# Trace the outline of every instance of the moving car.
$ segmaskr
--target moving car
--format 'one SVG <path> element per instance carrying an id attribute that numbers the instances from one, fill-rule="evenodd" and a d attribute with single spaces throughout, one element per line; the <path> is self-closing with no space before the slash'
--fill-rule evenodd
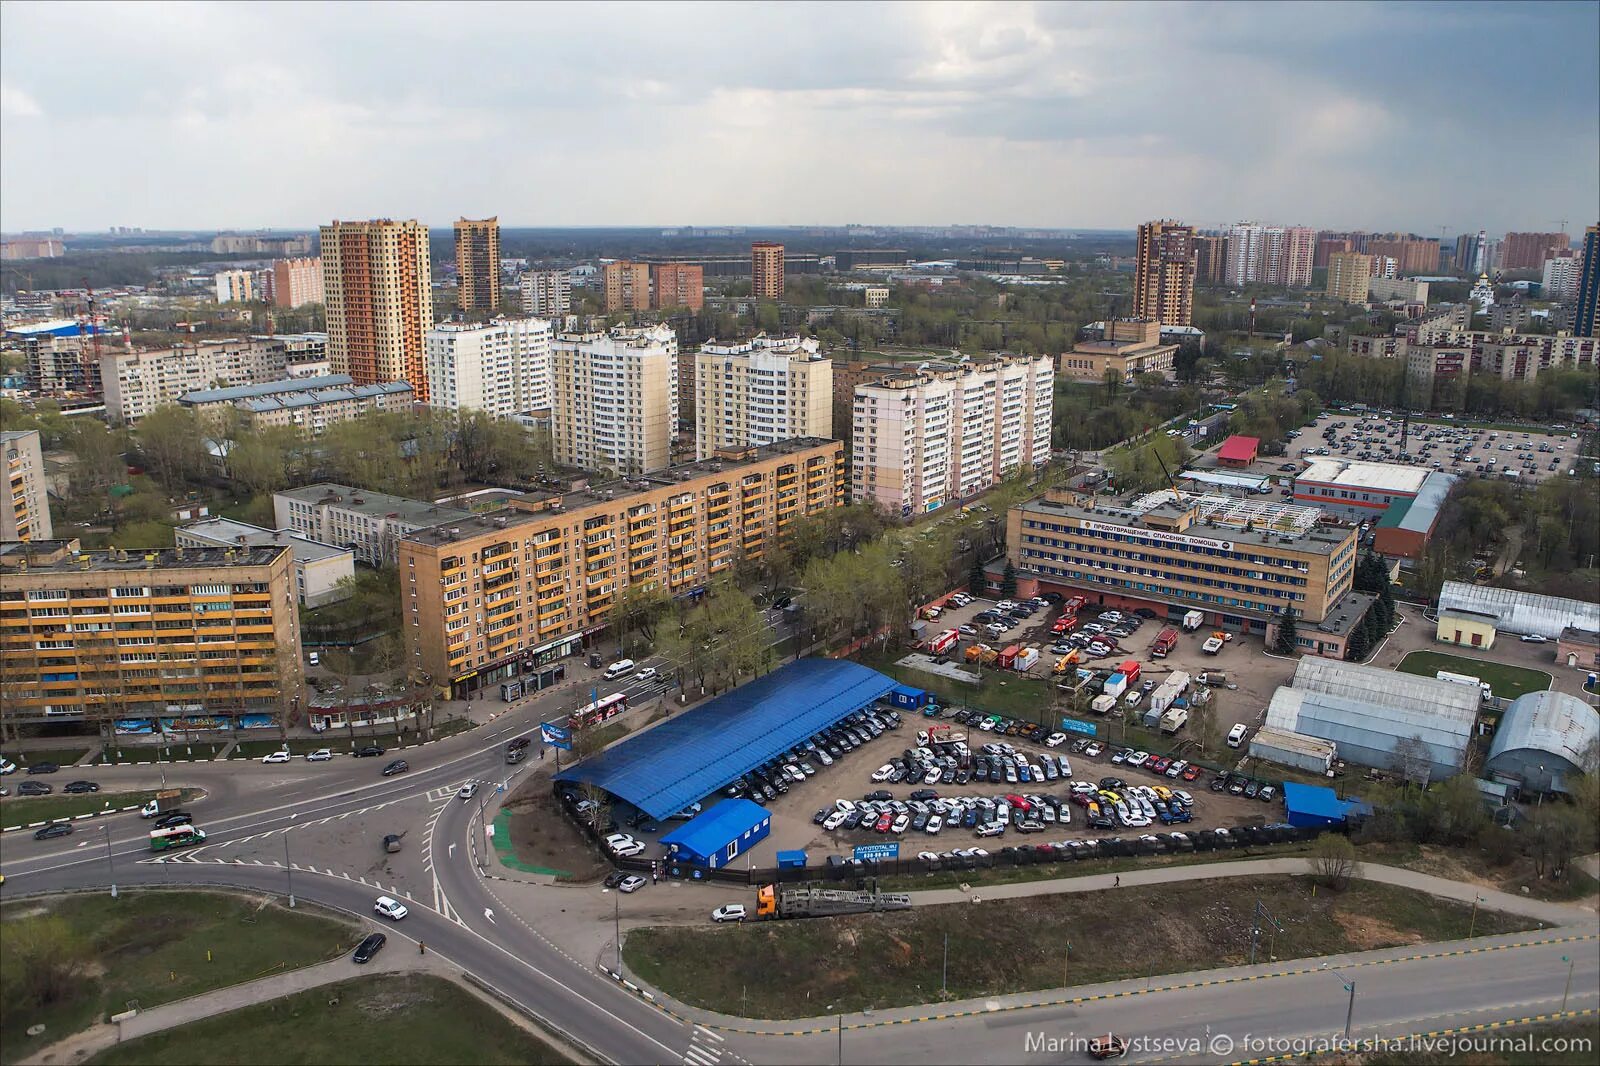
<path id="1" fill-rule="evenodd" d="M 188 825 L 193 823 L 193 817 L 189 812 L 176 810 L 159 817 L 152 824 L 155 829 L 166 829 L 181 825 Z"/>
<path id="2" fill-rule="evenodd" d="M 625 894 L 630 894 L 645 886 L 646 882 L 642 876 L 634 874 L 623 878 L 616 887 L 621 892 Z"/>
<path id="3" fill-rule="evenodd" d="M 476 793 L 480 784 L 475 781 L 470 781 L 463 785 L 457 793 L 458 798 L 465 800 L 472 798 Z"/>
<path id="4" fill-rule="evenodd" d="M 409 912 L 407 908 L 396 900 L 386 896 L 380 896 L 375 902 L 374 909 L 377 914 L 395 921 L 403 920 Z"/>
<path id="5" fill-rule="evenodd" d="M 34 781 L 23 781 L 17 788 L 18 796 L 37 795 L 46 795 L 53 792 L 53 787 L 46 783 Z"/>
<path id="6" fill-rule="evenodd" d="M 69 794 L 96 793 L 100 791 L 100 786 L 95 782 L 83 780 L 79 780 L 71 782 L 64 786 L 63 792 Z"/>
<path id="7" fill-rule="evenodd" d="M 369 935 L 362 940 L 353 953 L 352 960 L 358 964 L 364 964 L 370 961 L 386 944 L 386 934 L 376 932 Z"/>
<path id="8" fill-rule="evenodd" d="M 718 907 L 711 914 L 711 920 L 718 923 L 729 922 L 743 922 L 747 916 L 746 907 L 742 904 L 730 904 Z"/>
<path id="9" fill-rule="evenodd" d="M 658 667 L 646 667 L 637 674 L 636 680 L 643 682 L 653 682 L 661 679 L 661 674 Z"/>
<path id="10" fill-rule="evenodd" d="M 402 759 L 397 759 L 386 765 L 381 772 L 382 776 L 387 777 L 396 775 L 405 772 L 409 769 L 408 763 Z"/>
<path id="11" fill-rule="evenodd" d="M 372 744 L 359 748 L 353 752 L 353 757 L 372 757 L 381 756 L 385 753 L 385 749 L 381 746 L 376 744 Z"/>
<path id="12" fill-rule="evenodd" d="M 286 749 L 270 753 L 261 760 L 264 764 L 273 764 L 288 763 L 292 757 L 290 752 Z"/>
<path id="13" fill-rule="evenodd" d="M 34 834 L 35 840 L 43 840 L 68 835 L 73 832 L 73 826 L 66 822 L 54 822 L 37 830 Z"/>
<path id="14" fill-rule="evenodd" d="M 332 756 L 331 749 L 324 748 L 308 753 L 305 757 L 306 761 L 311 762 L 330 761 Z"/>

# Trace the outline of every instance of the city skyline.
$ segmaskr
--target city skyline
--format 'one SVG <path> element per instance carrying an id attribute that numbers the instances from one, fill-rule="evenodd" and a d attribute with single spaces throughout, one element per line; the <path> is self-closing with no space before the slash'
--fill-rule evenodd
<path id="1" fill-rule="evenodd" d="M 70 4 L 8 3 L 0 66 L 0 173 L 5 231 L 133 225 L 151 229 L 309 227 L 336 218 L 421 218 L 436 228 L 457 217 L 501 216 L 503 226 L 953 224 L 1130 230 L 1149 217 L 1174 217 L 1204 230 L 1246 219 L 1317 227 L 1409 230 L 1427 236 L 1505 230 L 1583 232 L 1600 182 L 1600 137 L 1592 104 L 1600 78 L 1595 52 L 1571 47 L 1600 33 L 1597 5 L 1112 5 L 854 5 L 848 26 L 826 8 L 797 5 L 732 10 L 671 5 L 495 9 L 496 35 L 434 7 L 211 5 L 98 7 L 92 20 Z M 1539 73 L 1487 87 L 1461 80 L 1462 58 L 1488 49 L 1500 67 Z M 519 127 L 563 131 L 585 174 L 548 164 L 545 138 L 507 138 Z M 121 163 L 114 182 L 102 167 L 44 165 L 67 144 Z M 170 59 L 248 41 L 224 69 Z M 428 41 L 421 77 L 394 68 L 391 56 Z M 41 43 L 71 38 L 76 62 L 62 66 Z M 1504 147 L 1562 145 L 1554 164 Z M 494 159 L 462 182 L 462 158 Z"/>

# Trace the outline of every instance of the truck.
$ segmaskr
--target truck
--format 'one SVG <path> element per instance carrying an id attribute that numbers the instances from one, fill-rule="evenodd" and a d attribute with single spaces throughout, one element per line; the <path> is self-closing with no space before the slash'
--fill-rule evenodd
<path id="1" fill-rule="evenodd" d="M 1192 610 L 1185 613 L 1181 623 L 1183 631 L 1188 632 L 1192 632 L 1200 628 L 1204 623 L 1204 612 L 1197 610 Z"/>
<path id="2" fill-rule="evenodd" d="M 1086 605 L 1086 597 L 1080 595 L 1076 595 L 1067 599 L 1062 606 L 1064 613 L 1074 615 Z"/>
<path id="3" fill-rule="evenodd" d="M 908 909 L 912 906 L 910 894 L 846 890 L 807 885 L 768 885 L 758 888 L 756 918 L 784 919 L 831 916 Z"/>
<path id="4" fill-rule="evenodd" d="M 1435 676 L 1439 680 L 1463 685 L 1476 686 L 1480 689 L 1481 700 L 1486 703 L 1492 699 L 1492 689 L 1489 684 L 1474 676 L 1454 673 L 1447 671 L 1438 671 Z"/>
<path id="5" fill-rule="evenodd" d="M 978 643 L 969 646 L 965 651 L 964 658 L 967 663 L 975 663 L 979 662 L 983 653 L 991 650 L 987 644 Z"/>
<path id="6" fill-rule="evenodd" d="M 1000 669 L 1013 669 L 1017 657 L 1021 650 L 1020 646 L 1012 645 L 1003 650 L 999 655 L 998 660 L 998 665 Z"/>
<path id="7" fill-rule="evenodd" d="M 1224 645 L 1224 639 L 1214 636 L 1212 636 L 1205 641 L 1202 646 L 1202 650 L 1205 654 L 1212 655 L 1218 654 Z"/>
<path id="8" fill-rule="evenodd" d="M 1104 684 L 1103 693 L 1108 696 L 1119 697 L 1128 690 L 1128 682 L 1127 677 L 1119 672 L 1111 675 Z"/>
<path id="9" fill-rule="evenodd" d="M 1175 648 L 1179 638 L 1179 632 L 1170 626 L 1160 631 L 1152 644 L 1150 653 L 1152 659 L 1163 659 Z"/>
<path id="10" fill-rule="evenodd" d="M 958 643 L 960 634 L 957 629 L 951 628 L 941 632 L 929 640 L 927 647 L 929 653 L 933 655 L 943 655 Z"/>
<path id="11" fill-rule="evenodd" d="M 1127 659 L 1118 666 L 1118 671 L 1125 676 L 1130 687 L 1138 686 L 1141 675 L 1141 666 L 1135 659 Z"/>
<path id="12" fill-rule="evenodd" d="M 1104 715 L 1117 707 L 1117 697 L 1113 695 L 1101 695 L 1094 698 L 1090 706 L 1091 712 Z"/>
<path id="13" fill-rule="evenodd" d="M 1222 671 L 1206 671 L 1199 674 L 1198 681 L 1200 685 L 1220 687 L 1226 685 L 1226 673 Z"/>
<path id="14" fill-rule="evenodd" d="M 1001 653 L 992 647 L 985 646 L 984 650 L 980 656 L 980 664 L 984 666 L 994 666 L 997 662 Z"/>
<path id="15" fill-rule="evenodd" d="M 1013 668 L 1019 672 L 1026 672 L 1036 665 L 1040 658 L 1038 649 L 1034 647 L 1027 647 L 1018 653 L 1013 663 Z"/>
<path id="16" fill-rule="evenodd" d="M 1160 717 L 1160 728 L 1162 733 L 1170 735 L 1175 733 L 1187 723 L 1190 714 L 1186 708 L 1171 708 Z"/>
<path id="17" fill-rule="evenodd" d="M 1189 677 L 1184 671 L 1176 671 L 1151 693 L 1150 708 L 1159 714 L 1167 710 L 1176 701 L 1181 698 L 1189 683 Z"/>
<path id="18" fill-rule="evenodd" d="M 140 817 L 144 819 L 152 819 L 176 809 L 180 806 L 182 797 L 182 789 L 165 789 L 157 792 L 152 800 L 143 805 L 140 810 Z"/>

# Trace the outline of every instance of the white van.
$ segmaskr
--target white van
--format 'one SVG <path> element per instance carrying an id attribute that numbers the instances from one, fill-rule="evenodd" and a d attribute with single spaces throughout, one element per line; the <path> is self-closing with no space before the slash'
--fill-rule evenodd
<path id="1" fill-rule="evenodd" d="M 1226 741 L 1229 747 L 1238 748 L 1242 746 L 1247 731 L 1244 723 L 1234 725 L 1227 736 Z"/>
<path id="2" fill-rule="evenodd" d="M 605 680 L 611 680 L 623 676 L 633 671 L 635 667 L 634 661 L 630 659 L 622 659 L 608 666 L 604 672 Z"/>

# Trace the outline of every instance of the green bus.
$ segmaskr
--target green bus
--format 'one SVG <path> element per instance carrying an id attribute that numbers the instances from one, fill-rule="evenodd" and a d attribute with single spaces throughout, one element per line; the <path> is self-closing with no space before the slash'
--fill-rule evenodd
<path id="1" fill-rule="evenodd" d="M 149 834 L 152 851 L 159 851 L 201 844 L 205 841 L 206 835 L 202 830 L 190 825 L 181 825 L 163 829 L 154 830 Z"/>

